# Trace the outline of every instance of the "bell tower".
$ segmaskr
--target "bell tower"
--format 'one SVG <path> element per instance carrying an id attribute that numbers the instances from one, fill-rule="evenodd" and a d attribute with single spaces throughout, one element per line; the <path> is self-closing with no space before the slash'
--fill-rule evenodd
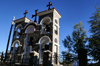
<path id="1" fill-rule="evenodd" d="M 49 6 L 48 10 L 43 11 L 36 14 L 39 16 L 39 21 L 38 19 L 39 22 L 37 23 L 41 24 L 41 35 L 44 36 L 48 36 L 49 39 L 50 37 L 50 41 L 49 44 L 50 44 L 49 47 L 50 52 L 51 50 L 52 59 L 51 63 L 55 65 L 55 64 L 58 65 L 59 65 L 59 18 L 61 18 L 61 17 L 60 13 L 55 9 L 57 8 L 50 8 L 51 4 L 52 6 L 51 2 L 48 3 L 50 4 L 46 6 Z"/>
<path id="2" fill-rule="evenodd" d="M 58 66 L 60 65 L 59 62 L 59 26 L 60 28 L 59 24 L 59 20 L 62 16 L 60 14 L 57 10 L 56 8 L 50 8 L 50 7 L 52 4 L 50 1 L 48 5 L 47 4 L 48 9 L 44 11 L 38 12 L 38 8 L 36 11 L 35 9 L 35 15 L 32 15 L 32 18 L 35 17 L 34 21 L 33 21 L 26 17 L 27 12 L 28 13 L 27 9 L 24 14 L 24 15 L 25 16 L 19 19 L 14 20 L 13 22 L 15 23 L 15 27 L 11 46 L 11 50 L 9 56 L 11 58 L 7 59 L 11 61 L 11 63 L 15 63 L 15 65 L 18 64 L 28 64 L 36 66 L 38 65 L 41 66 L 46 66 L 50 65 L 54 66 Z M 37 21 L 37 16 L 39 17 Z"/>

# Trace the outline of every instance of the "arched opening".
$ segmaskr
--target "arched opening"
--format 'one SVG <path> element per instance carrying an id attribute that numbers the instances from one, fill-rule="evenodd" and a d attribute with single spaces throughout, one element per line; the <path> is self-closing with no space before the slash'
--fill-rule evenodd
<path id="1" fill-rule="evenodd" d="M 55 18 L 55 23 L 58 24 L 57 18 L 56 20 Z"/>
<path id="2" fill-rule="evenodd" d="M 34 33 L 35 29 L 33 25 L 31 25 L 27 27 L 25 31 L 26 35 L 25 46 L 25 52 L 23 53 L 28 54 L 30 54 L 28 53 L 32 50 L 32 46 L 29 46 L 29 42 L 33 40 L 33 34 L 31 33 Z"/>
<path id="3" fill-rule="evenodd" d="M 57 38 L 55 38 L 54 42 L 57 43 Z"/>
<path id="4" fill-rule="evenodd" d="M 19 27 L 17 30 L 17 32 L 19 32 L 20 34 L 21 31 Z"/>
<path id="5" fill-rule="evenodd" d="M 16 32 L 16 34 L 15 38 L 19 38 L 20 36 L 21 31 L 19 27 Z"/>
<path id="6" fill-rule="evenodd" d="M 57 36 L 58 34 L 58 26 L 55 25 L 55 27 L 54 31 Z"/>
<path id="7" fill-rule="evenodd" d="M 21 43 L 17 40 L 13 42 L 15 43 L 12 44 L 13 49 L 12 52 L 11 62 L 14 62 L 12 61 L 16 59 L 16 57 L 17 53 L 18 55 L 18 47 L 20 44 Z"/>
<path id="8" fill-rule="evenodd" d="M 51 18 L 50 17 L 46 17 L 42 19 L 40 23 L 42 26 L 42 28 L 41 31 L 42 29 L 41 33 L 50 33 L 50 26 Z"/>
<path id="9" fill-rule="evenodd" d="M 31 25 L 27 27 L 25 31 L 26 35 L 25 44 L 24 53 L 24 57 L 23 62 L 28 62 L 30 61 L 26 59 L 29 59 L 29 55 L 32 50 L 32 45 L 30 45 L 30 43 L 33 39 L 33 34 L 35 30 L 34 26 L 32 25 Z"/>
<path id="10" fill-rule="evenodd" d="M 13 54 L 17 54 L 18 52 L 18 43 L 16 42 L 13 47 Z"/>
<path id="11" fill-rule="evenodd" d="M 15 38 L 19 38 L 20 36 L 21 31 L 22 27 L 22 25 L 20 23 L 17 27 L 16 25 L 16 33 Z"/>
<path id="12" fill-rule="evenodd" d="M 40 65 L 43 61 L 43 51 L 50 49 L 49 48 L 49 44 L 51 41 L 49 37 L 48 36 L 44 36 L 40 38 L 39 42 L 40 46 L 39 57 L 40 57 L 39 59 L 39 63 Z"/>
<path id="13" fill-rule="evenodd" d="M 34 26 L 31 25 L 30 27 L 29 25 L 25 31 L 25 33 L 30 34 L 28 33 L 33 33 L 35 29 L 34 30 Z"/>

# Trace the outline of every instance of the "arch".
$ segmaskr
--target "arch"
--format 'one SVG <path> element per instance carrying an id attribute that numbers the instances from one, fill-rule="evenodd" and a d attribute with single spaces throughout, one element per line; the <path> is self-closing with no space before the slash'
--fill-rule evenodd
<path id="1" fill-rule="evenodd" d="M 41 26 L 43 23 L 49 24 L 51 22 L 51 18 L 49 17 L 44 17 L 40 22 Z"/>
<path id="2" fill-rule="evenodd" d="M 32 33 L 36 30 L 35 29 L 33 25 L 31 25 L 26 28 L 25 33 Z"/>
<path id="3" fill-rule="evenodd" d="M 26 29 L 29 25 L 33 25 L 35 28 L 37 24 L 35 22 L 31 22 L 29 23 L 26 25 L 25 25 L 24 29 Z"/>
<path id="4" fill-rule="evenodd" d="M 14 47 L 17 42 L 18 46 L 22 46 L 20 44 L 20 42 L 21 41 L 17 40 L 13 42 L 12 47 Z"/>
<path id="5" fill-rule="evenodd" d="M 42 59 L 43 61 L 43 51 L 40 50 L 43 48 L 44 48 L 44 44 L 49 43 L 51 42 L 50 38 L 48 36 L 44 36 L 42 37 L 41 37 L 38 43 L 40 44 L 40 48 L 39 55 L 40 59 L 39 57 L 39 65 L 41 62 Z"/>
<path id="6" fill-rule="evenodd" d="M 20 29 L 23 28 L 21 24 L 20 24 L 16 26 L 16 29 L 17 31 L 20 27 Z"/>
<path id="7" fill-rule="evenodd" d="M 38 43 L 41 44 L 46 43 L 50 43 L 51 41 L 49 37 L 48 36 L 44 36 L 42 37 L 41 37 Z"/>

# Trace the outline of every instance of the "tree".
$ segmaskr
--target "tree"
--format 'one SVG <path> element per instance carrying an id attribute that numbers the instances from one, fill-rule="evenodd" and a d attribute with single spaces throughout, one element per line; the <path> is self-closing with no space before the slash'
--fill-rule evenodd
<path id="1" fill-rule="evenodd" d="M 95 59 L 93 60 L 99 61 L 98 63 L 100 63 L 100 13 L 100 8 L 97 8 L 96 6 L 96 11 L 91 18 L 90 22 L 89 20 L 90 26 L 90 31 L 92 34 L 89 39 L 89 47 L 90 53 L 89 54 Z"/>
<path id="2" fill-rule="evenodd" d="M 63 62 L 62 61 L 63 65 L 68 65 L 68 66 L 75 61 L 74 60 L 73 56 L 74 58 L 73 54 L 68 51 L 69 52 L 63 51 L 62 50 Z"/>
<path id="3" fill-rule="evenodd" d="M 67 36 L 66 37 L 63 41 L 64 47 L 69 49 L 70 51 L 78 54 L 79 64 L 81 64 L 83 63 L 80 61 L 84 61 L 82 60 L 79 59 L 83 56 L 80 56 L 83 54 L 80 54 L 81 52 L 80 53 L 81 49 L 83 53 L 84 51 L 82 50 L 86 50 L 86 44 L 85 43 L 87 42 L 87 38 L 86 31 L 84 28 L 84 27 L 80 21 L 79 24 L 77 24 L 73 27 L 74 29 L 72 33 L 72 39 L 69 35 Z M 85 63 L 86 60 L 84 60 Z M 85 64 L 82 65 L 82 66 L 84 65 Z M 86 53 L 86 55 L 87 55 L 87 54 Z M 86 58 L 87 58 L 87 57 L 86 56 Z M 83 57 L 83 59 L 84 59 L 84 58 Z M 88 62 L 86 62 L 86 63 L 87 63 Z M 81 65 L 80 65 L 80 66 L 81 66 Z"/>

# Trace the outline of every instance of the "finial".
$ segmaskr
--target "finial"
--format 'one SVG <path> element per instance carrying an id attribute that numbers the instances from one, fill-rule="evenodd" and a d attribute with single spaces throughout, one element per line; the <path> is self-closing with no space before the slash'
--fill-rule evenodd
<path id="1" fill-rule="evenodd" d="M 50 2 L 49 1 L 49 5 L 46 6 L 49 7 L 48 9 L 49 11 L 51 5 L 53 4 Z"/>
<path id="2" fill-rule="evenodd" d="M 15 16 L 13 17 L 12 26 L 14 24 Z"/>
<path id="3" fill-rule="evenodd" d="M 28 12 L 26 9 L 24 14 L 25 16 L 23 17 L 26 17 L 26 15 Z"/>
<path id="4" fill-rule="evenodd" d="M 32 19 L 34 16 L 35 18 L 34 22 L 37 22 L 36 19 L 37 14 L 38 10 L 39 9 L 35 10 L 35 15 L 32 15 Z"/>

